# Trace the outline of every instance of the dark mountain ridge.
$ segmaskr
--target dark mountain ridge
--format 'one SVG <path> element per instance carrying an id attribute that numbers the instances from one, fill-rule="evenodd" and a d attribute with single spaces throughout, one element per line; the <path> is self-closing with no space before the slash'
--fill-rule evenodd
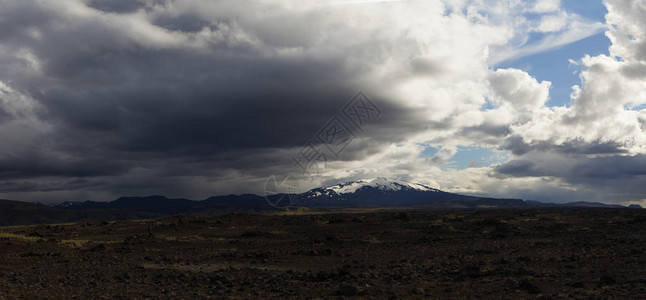
<path id="1" fill-rule="evenodd" d="M 213 196 L 200 201 L 181 198 L 173 199 L 158 195 L 142 197 L 122 197 L 110 202 L 85 201 L 81 202 L 64 202 L 54 207 L 19 201 L 0 200 L 0 225 L 16 225 L 71 222 L 86 220 L 114 220 L 150 218 L 181 214 L 193 215 L 214 214 L 238 211 L 263 211 L 280 209 L 273 206 L 281 197 L 288 197 L 284 194 L 277 194 L 266 197 L 250 194 L 234 195 Z M 376 178 L 371 180 L 357 180 L 328 187 L 316 188 L 298 195 L 293 207 L 304 207 L 328 209 L 339 208 L 407 208 L 434 209 L 490 209 L 523 208 L 576 207 L 605 208 L 627 208 L 620 205 L 611 205 L 595 202 L 585 202 L 581 201 L 561 204 L 522 200 L 471 196 L 446 192 L 423 185 L 402 181 L 391 181 L 384 178 Z M 631 209 L 642 208 L 638 205 L 630 205 Z"/>

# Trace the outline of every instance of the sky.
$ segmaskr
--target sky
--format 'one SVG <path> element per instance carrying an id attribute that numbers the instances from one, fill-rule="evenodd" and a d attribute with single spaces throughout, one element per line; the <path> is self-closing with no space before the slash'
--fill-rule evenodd
<path id="1" fill-rule="evenodd" d="M 96 0 L 22 1 L 0 0 L 0 198 L 49 203 L 90 200 L 109 201 L 118 197 L 157 194 L 198 199 L 220 194 L 263 193 L 269 177 L 287 175 L 298 181 L 301 190 L 358 179 L 382 177 L 425 184 L 450 192 L 555 202 L 586 201 L 646 204 L 646 20 L 646 1 L 628 0 L 586 1 L 564 0 L 440 0 L 380 1 L 320 0 L 314 1 Z"/>

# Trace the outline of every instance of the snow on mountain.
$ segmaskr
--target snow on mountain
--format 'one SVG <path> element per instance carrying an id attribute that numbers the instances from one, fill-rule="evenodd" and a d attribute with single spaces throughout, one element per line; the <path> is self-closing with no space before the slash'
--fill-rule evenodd
<path id="1" fill-rule="evenodd" d="M 66 201 L 64 202 L 59 204 L 54 207 L 65 208 L 71 208 L 79 205 L 83 203 L 82 202 L 78 202 Z"/>
<path id="2" fill-rule="evenodd" d="M 359 189 L 365 187 L 370 187 L 385 191 L 393 191 L 412 190 L 428 192 L 437 192 L 439 190 L 420 184 L 412 183 L 405 181 L 398 181 L 390 180 L 380 177 L 374 178 L 375 179 L 353 181 L 322 188 L 322 190 L 328 191 L 332 191 L 339 195 L 353 193 Z"/>
<path id="3" fill-rule="evenodd" d="M 373 179 L 359 180 L 342 183 L 330 186 L 313 189 L 300 195 L 299 199 L 301 205 L 319 205 L 323 206 L 330 205 L 338 205 L 339 201 L 343 201 L 343 205 L 359 205 L 368 206 L 395 205 L 417 203 L 427 203 L 436 199 L 441 199 L 445 200 L 463 196 L 449 194 L 422 184 L 398 180 L 389 180 L 382 177 L 378 177 Z"/>

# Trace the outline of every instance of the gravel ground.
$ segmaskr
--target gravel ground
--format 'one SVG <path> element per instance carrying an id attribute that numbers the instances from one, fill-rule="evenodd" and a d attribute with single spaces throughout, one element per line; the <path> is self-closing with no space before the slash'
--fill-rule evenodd
<path id="1" fill-rule="evenodd" d="M 583 298 L 624 299 L 646 297 L 646 211 L 625 209 L 534 209 L 529 210 L 425 211 L 284 215 L 233 214 L 208 217 L 174 217 L 157 220 L 106 222 L 10 227 L 0 227 L 0 298 L 152 298 L 299 298 L 456 299 Z"/>

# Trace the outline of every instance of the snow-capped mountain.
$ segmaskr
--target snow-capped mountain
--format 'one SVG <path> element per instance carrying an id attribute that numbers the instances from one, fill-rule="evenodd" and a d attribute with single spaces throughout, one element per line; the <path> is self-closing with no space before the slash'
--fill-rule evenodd
<path id="1" fill-rule="evenodd" d="M 438 192 L 439 190 L 431 188 L 425 185 L 407 182 L 405 181 L 395 181 L 380 177 L 369 180 L 361 180 L 344 183 L 322 188 L 325 190 L 330 190 L 340 195 L 342 194 L 353 193 L 362 188 L 369 187 L 379 190 L 390 191 L 403 191 L 410 190 L 429 192 Z"/>
<path id="2" fill-rule="evenodd" d="M 313 189 L 300 195 L 299 200 L 299 204 L 308 205 L 313 205 L 334 206 L 338 205 L 349 206 L 362 206 L 367 205 L 371 206 L 418 205 L 429 204 L 442 200 L 451 201 L 474 201 L 481 198 L 460 195 L 449 193 L 421 184 L 398 180 L 389 180 L 382 177 L 372 179 L 352 181 L 329 186 Z"/>

